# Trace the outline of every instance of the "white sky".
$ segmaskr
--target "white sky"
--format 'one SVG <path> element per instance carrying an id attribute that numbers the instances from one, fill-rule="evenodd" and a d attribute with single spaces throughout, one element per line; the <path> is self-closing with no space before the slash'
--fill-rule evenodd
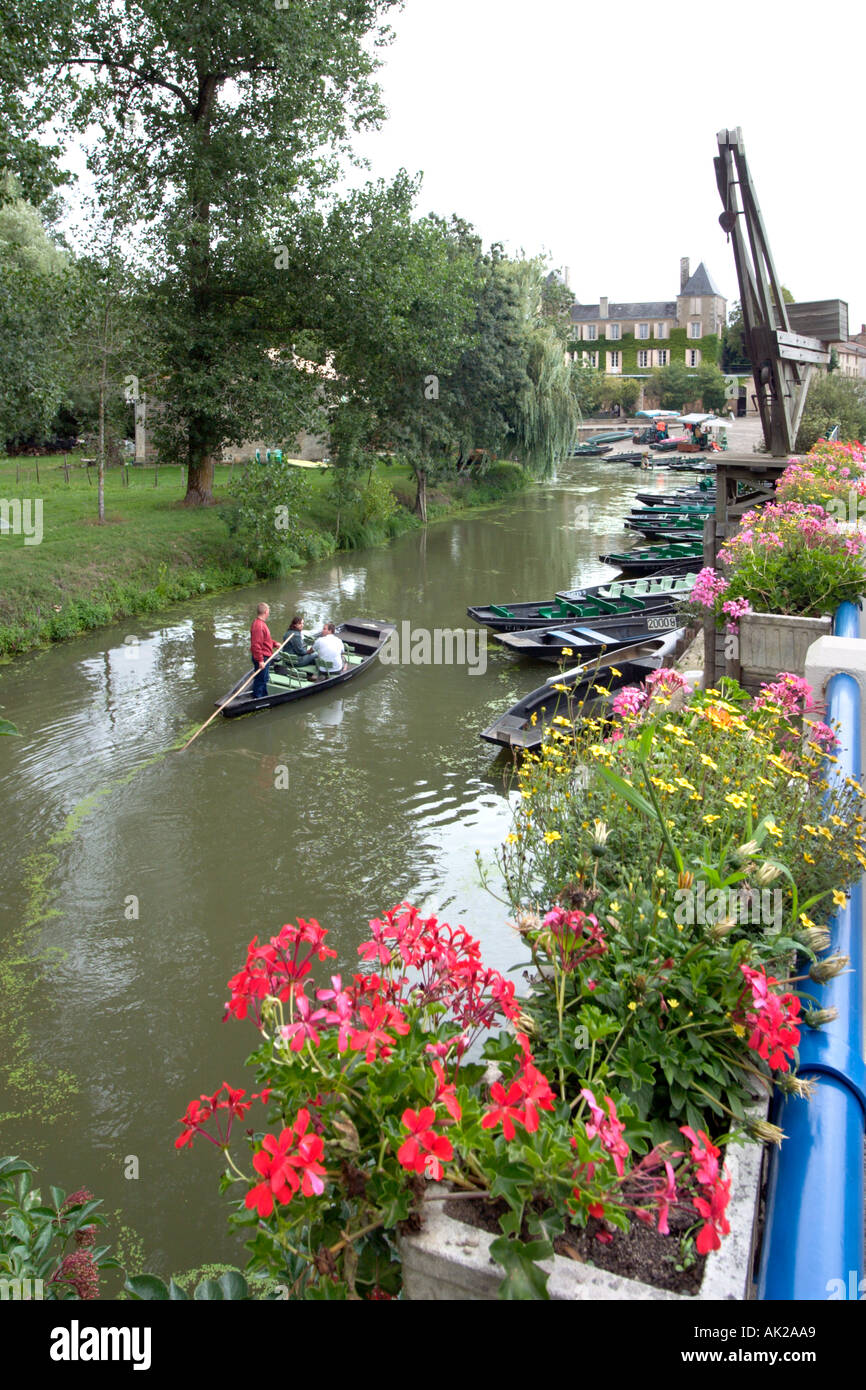
<path id="1" fill-rule="evenodd" d="M 550 252 L 555 266 L 569 265 L 574 293 L 580 301 L 675 298 L 681 255 L 704 263 L 729 301 L 738 297 L 732 249 L 717 222 L 721 207 L 712 164 L 718 129 L 740 125 L 778 274 L 798 300 L 838 297 L 848 301 L 852 333 L 866 320 L 866 181 L 863 176 L 862 68 L 866 29 L 862 0 L 763 0 L 729 6 L 673 0 L 409 0 L 392 22 L 396 35 L 379 76 L 390 118 L 382 130 L 355 142 L 378 176 L 390 176 L 401 166 L 425 173 L 419 212 L 457 213 L 473 223 L 486 242 L 502 240 L 509 251 Z"/>

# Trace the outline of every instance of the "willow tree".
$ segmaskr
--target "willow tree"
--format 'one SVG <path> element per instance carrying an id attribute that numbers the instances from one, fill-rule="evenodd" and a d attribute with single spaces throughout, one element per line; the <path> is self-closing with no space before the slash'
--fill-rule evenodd
<path id="1" fill-rule="evenodd" d="M 147 383 L 158 400 L 158 445 L 188 466 L 187 503 L 211 502 L 215 460 L 224 446 L 255 437 L 287 438 L 300 426 L 309 396 L 292 356 L 292 336 L 304 318 L 303 260 L 282 244 L 278 228 L 303 227 L 305 210 L 334 182 L 355 130 L 377 125 L 383 114 L 373 75 L 378 65 L 377 50 L 389 37 L 382 20 L 398 0 L 214 0 L 206 4 L 167 0 L 60 0 L 62 24 L 52 6 L 42 45 L 29 60 L 49 86 L 61 72 L 74 83 L 66 114 L 80 127 L 100 130 L 89 160 L 100 187 L 114 196 L 112 211 L 134 228 L 150 293 L 146 314 L 147 362 L 130 361 L 129 372 Z M 32 0 L 21 0 L 28 15 L 39 13 Z"/>

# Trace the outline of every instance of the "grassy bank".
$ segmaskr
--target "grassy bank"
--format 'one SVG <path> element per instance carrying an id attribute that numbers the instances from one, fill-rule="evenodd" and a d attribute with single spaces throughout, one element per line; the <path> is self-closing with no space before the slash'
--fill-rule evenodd
<path id="1" fill-rule="evenodd" d="M 23 519 L 33 535 L 41 501 L 41 541 L 26 545 L 26 535 L 0 529 L 0 655 L 9 656 L 116 621 L 122 617 L 153 613 L 193 597 L 256 581 L 257 575 L 229 530 L 229 466 L 217 468 L 214 491 L 221 504 L 196 511 L 182 507 L 186 471 L 177 467 L 128 469 L 128 487 L 118 469 L 106 473 L 106 525 L 97 525 L 96 479 L 70 454 L 68 477 L 59 457 L 0 461 L 0 499 L 23 501 Z M 342 520 L 339 543 L 335 539 L 336 514 L 326 469 L 305 471 L 311 487 L 304 524 L 312 536 L 311 556 L 382 543 L 421 524 L 411 511 L 415 486 L 408 468 L 380 463 L 376 468 L 386 478 L 400 504 L 395 514 L 381 526 Z M 473 507 L 493 503 L 529 484 L 529 478 L 516 465 L 500 464 L 478 479 L 456 479 L 430 487 L 429 514 L 433 520 Z"/>

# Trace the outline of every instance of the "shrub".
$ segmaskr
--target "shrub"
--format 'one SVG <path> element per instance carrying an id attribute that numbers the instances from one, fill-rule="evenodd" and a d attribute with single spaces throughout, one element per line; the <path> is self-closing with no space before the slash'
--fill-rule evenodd
<path id="1" fill-rule="evenodd" d="M 301 515 L 309 504 L 310 482 L 299 470 L 282 459 L 266 464 L 250 463 L 232 484 L 231 493 L 236 502 L 226 515 L 230 531 L 236 538 L 248 562 L 260 577 L 277 577 L 305 557 L 311 539 L 301 523 Z"/>

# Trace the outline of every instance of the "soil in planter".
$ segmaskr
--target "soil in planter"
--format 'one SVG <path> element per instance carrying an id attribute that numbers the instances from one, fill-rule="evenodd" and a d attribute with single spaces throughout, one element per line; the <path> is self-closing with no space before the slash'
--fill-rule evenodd
<path id="1" fill-rule="evenodd" d="M 603 1244 L 595 1237 L 608 1229 L 604 1222 L 590 1217 L 585 1228 L 570 1227 L 553 1242 L 557 1254 L 664 1290 L 693 1296 L 699 1292 L 705 1265 L 705 1256 L 697 1256 L 694 1263 L 684 1270 L 677 1270 L 675 1266 L 681 1262 L 680 1240 L 695 1221 L 683 1212 L 670 1212 L 670 1235 L 660 1235 L 655 1227 L 633 1220 L 627 1233 L 613 1229 L 611 1244 Z M 501 1202 L 491 1203 L 481 1199 L 445 1201 L 444 1210 L 453 1219 L 496 1235 L 501 1235 L 498 1219 L 508 1208 Z M 521 1233 L 522 1240 L 532 1239 L 525 1226 Z"/>

